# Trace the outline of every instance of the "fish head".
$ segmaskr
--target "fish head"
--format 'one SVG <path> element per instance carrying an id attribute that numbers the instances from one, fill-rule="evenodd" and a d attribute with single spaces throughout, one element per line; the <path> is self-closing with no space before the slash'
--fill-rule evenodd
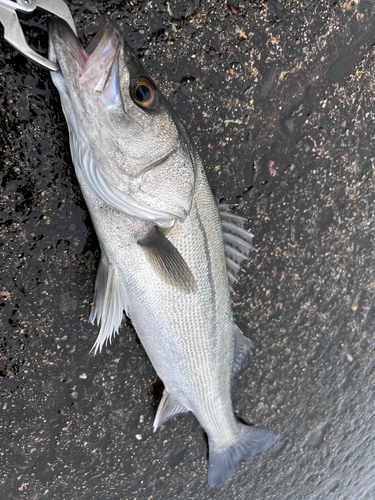
<path id="1" fill-rule="evenodd" d="M 52 79 L 60 94 L 64 113 L 69 127 L 71 151 L 78 177 L 95 195 L 113 208 L 122 211 L 131 217 L 156 221 L 159 225 L 167 227 L 172 225 L 176 219 L 184 220 L 190 211 L 196 175 L 195 149 L 184 127 L 171 107 L 122 36 L 119 28 L 109 21 L 104 24 L 85 49 L 68 25 L 60 19 L 54 17 L 49 23 L 49 59 L 59 64 L 60 71 L 51 73 Z"/>

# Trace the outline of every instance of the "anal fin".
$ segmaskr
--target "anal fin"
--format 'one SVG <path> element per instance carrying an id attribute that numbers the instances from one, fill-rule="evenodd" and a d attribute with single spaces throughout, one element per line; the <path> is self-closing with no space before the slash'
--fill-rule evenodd
<path id="1" fill-rule="evenodd" d="M 232 372 L 232 378 L 240 371 L 246 360 L 249 354 L 251 349 L 255 347 L 252 341 L 243 334 L 243 333 L 235 323 L 234 328 L 234 336 L 235 340 L 233 365 Z"/>
<path id="2" fill-rule="evenodd" d="M 96 277 L 93 303 L 89 319 L 90 322 L 94 324 L 96 319 L 97 324 L 101 326 L 98 336 L 91 350 L 97 351 L 101 352 L 104 344 L 111 343 L 112 337 L 117 333 L 122 321 L 123 315 L 123 311 L 127 309 L 126 305 L 127 301 L 126 296 L 126 290 L 124 284 L 114 268 L 110 263 L 103 250 L 102 253 Z"/>
<path id="3" fill-rule="evenodd" d="M 182 414 L 189 412 L 189 410 L 182 405 L 172 396 L 168 392 L 164 391 L 163 396 L 161 400 L 155 417 L 154 424 L 154 432 L 164 423 L 177 415 Z"/>

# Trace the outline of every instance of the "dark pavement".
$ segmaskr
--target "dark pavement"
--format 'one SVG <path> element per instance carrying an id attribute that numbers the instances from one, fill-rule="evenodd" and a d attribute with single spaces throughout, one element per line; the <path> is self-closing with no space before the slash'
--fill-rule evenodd
<path id="1" fill-rule="evenodd" d="M 125 36 L 190 130 L 201 155 L 215 196 L 238 206 L 234 212 L 248 217 L 258 251 L 245 266 L 233 300 L 238 325 L 257 345 L 233 387 L 235 413 L 246 422 L 278 432 L 280 439 L 268 453 L 241 464 L 234 478 L 218 490 L 207 486 L 207 444 L 202 430 L 191 414 L 170 421 L 154 434 L 152 424 L 162 387 L 129 321 L 102 355 L 89 354 L 99 329 L 87 323 L 99 254 L 98 243 L 70 161 L 68 133 L 57 94 L 48 72 L 27 61 L 0 38 L 0 327 L 0 486 L 2 499 L 112 500 L 217 500 L 318 499 L 375 500 L 375 237 L 374 233 L 375 195 L 375 6 L 371 0 L 339 1 L 255 0 L 230 4 L 224 1 L 115 2 L 76 0 L 69 3 L 83 41 L 90 38 L 109 16 L 122 24 Z M 34 48 L 42 51 L 47 47 L 46 18 L 32 17 L 24 29 Z"/>

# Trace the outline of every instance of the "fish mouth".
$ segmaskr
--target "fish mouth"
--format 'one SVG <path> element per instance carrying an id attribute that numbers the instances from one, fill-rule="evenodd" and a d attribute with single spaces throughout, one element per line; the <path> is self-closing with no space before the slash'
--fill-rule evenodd
<path id="1" fill-rule="evenodd" d="M 122 39 L 119 32 L 109 20 L 99 30 L 85 49 L 79 40 L 66 22 L 56 17 L 49 20 L 49 59 L 59 65 L 61 74 L 65 81 L 71 85 L 74 83 L 95 99 L 107 106 L 113 105 L 119 99 L 119 81 L 118 77 L 119 55 Z"/>

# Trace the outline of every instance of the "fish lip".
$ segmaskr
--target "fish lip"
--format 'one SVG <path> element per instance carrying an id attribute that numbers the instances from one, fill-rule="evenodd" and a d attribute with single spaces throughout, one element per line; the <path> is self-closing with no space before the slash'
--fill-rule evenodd
<path id="1" fill-rule="evenodd" d="M 48 56 L 51 61 L 55 63 L 59 64 L 56 48 L 59 45 L 67 47 L 69 42 L 73 48 L 73 45 L 76 51 L 85 52 L 82 45 L 70 27 L 63 19 L 56 17 L 51 17 L 48 22 L 49 46 L 49 51 Z M 72 53 L 71 49 L 69 52 Z M 61 66 L 60 71 L 61 73 Z"/>
<path id="2" fill-rule="evenodd" d="M 59 73 L 63 76 L 64 80 L 67 78 L 72 79 L 78 83 L 80 87 L 85 86 L 89 92 L 95 94 L 104 91 L 107 82 L 110 77 L 113 66 L 117 63 L 122 39 L 118 29 L 109 20 L 102 26 L 85 49 L 80 41 L 66 22 L 60 18 L 54 17 L 49 20 L 48 26 L 49 40 L 49 59 L 59 65 L 60 69 Z"/>

